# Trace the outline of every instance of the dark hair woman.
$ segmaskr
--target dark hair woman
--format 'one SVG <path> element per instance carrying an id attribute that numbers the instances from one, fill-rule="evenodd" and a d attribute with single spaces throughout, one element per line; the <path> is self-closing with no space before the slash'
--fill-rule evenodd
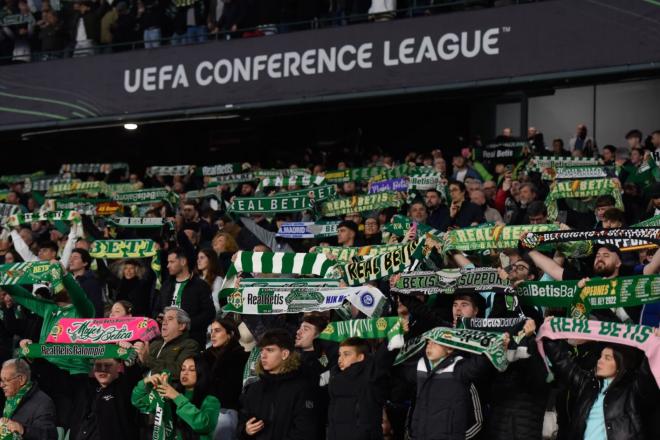
<path id="1" fill-rule="evenodd" d="M 658 387 L 652 374 L 646 357 L 642 360 L 641 365 L 637 366 L 639 357 L 635 349 L 615 344 L 606 344 L 602 350 L 595 369 L 590 371 L 582 369 L 574 358 L 569 355 L 570 346 L 564 341 L 546 339 L 543 342 L 546 354 L 552 365 L 552 369 L 557 378 L 567 385 L 575 403 L 571 409 L 572 416 L 567 432 L 567 439 L 645 439 L 645 427 L 642 422 L 643 415 L 657 403 L 658 395 Z"/>
<path id="2" fill-rule="evenodd" d="M 212 249 L 206 248 L 200 250 L 197 255 L 196 274 L 206 282 L 211 287 L 212 293 L 212 297 L 216 313 L 220 311 L 220 307 L 218 295 L 222 284 L 223 278 L 220 276 L 219 269 L 218 257 Z"/>
<path id="3" fill-rule="evenodd" d="M 211 347 L 204 351 L 202 355 L 211 368 L 211 394 L 221 400 L 222 404 L 216 430 L 215 438 L 232 440 L 236 438 L 236 432 L 238 421 L 239 397 L 242 391 L 243 371 L 249 355 L 239 343 L 240 334 L 235 322 L 229 319 L 216 319 L 211 323 L 210 332 Z"/>
<path id="4" fill-rule="evenodd" d="M 152 375 L 139 382 L 134 389 L 131 398 L 133 405 L 142 411 L 155 414 L 157 402 L 151 395 L 154 391 L 164 400 L 166 405 L 172 405 L 172 425 L 176 431 L 176 438 L 182 440 L 213 440 L 221 402 L 209 392 L 211 378 L 208 365 L 201 355 L 195 355 L 184 360 L 182 365 L 178 385 L 172 386 L 169 382 L 166 374 Z M 163 416 L 164 429 L 167 429 L 168 420 Z"/>

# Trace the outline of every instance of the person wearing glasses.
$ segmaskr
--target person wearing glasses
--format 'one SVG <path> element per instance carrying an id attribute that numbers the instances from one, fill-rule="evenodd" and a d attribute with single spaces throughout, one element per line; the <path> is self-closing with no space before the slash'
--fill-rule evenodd
<path id="1" fill-rule="evenodd" d="M 56 415 L 55 406 L 50 397 L 40 390 L 36 383 L 31 382 L 31 371 L 27 362 L 22 359 L 11 359 L 4 362 L 0 374 L 0 385 L 6 398 L 0 423 L 0 431 L 14 433 L 24 440 L 54 440 L 58 438 L 56 427 Z"/>

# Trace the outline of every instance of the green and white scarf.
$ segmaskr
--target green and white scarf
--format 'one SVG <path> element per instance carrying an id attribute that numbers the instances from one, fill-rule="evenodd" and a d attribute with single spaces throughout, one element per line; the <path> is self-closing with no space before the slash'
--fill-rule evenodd
<path id="1" fill-rule="evenodd" d="M 595 166 L 600 164 L 600 160 L 593 158 L 556 157 L 550 156 L 537 156 L 539 157 L 534 157 L 528 162 L 527 167 L 528 171 L 542 172 L 547 169 L 556 169 L 560 167 L 564 168 L 590 166 Z"/>
<path id="2" fill-rule="evenodd" d="M 218 190 L 218 186 L 213 186 L 215 187 L 210 187 L 199 190 L 188 191 L 183 195 L 186 200 L 194 199 L 198 199 L 210 197 L 214 197 L 220 200 L 221 194 Z"/>
<path id="3" fill-rule="evenodd" d="M 486 291 L 509 292 L 513 291 L 508 282 L 501 279 L 496 268 L 482 267 L 483 268 L 465 269 L 448 269 L 436 272 L 426 271 L 407 272 L 402 274 L 397 281 L 391 291 L 405 294 L 416 293 L 435 294 L 439 293 L 448 294 L 453 293 L 459 289 L 463 290 Z"/>
<path id="4" fill-rule="evenodd" d="M 537 224 L 533 225 L 499 226 L 482 226 L 458 229 L 447 232 L 444 237 L 443 248 L 445 252 L 451 250 L 469 251 L 491 249 L 509 249 L 518 247 L 520 236 L 524 231 L 537 232 L 554 231 L 558 229 L 558 226 L 551 224 Z"/>
<path id="5" fill-rule="evenodd" d="M 215 186 L 244 183 L 249 182 L 253 182 L 259 179 L 251 172 L 243 173 L 222 175 L 211 177 L 211 181 L 209 183 L 209 187 Z"/>
<path id="6" fill-rule="evenodd" d="M 29 178 L 24 181 L 23 193 L 27 193 L 35 191 L 47 192 L 50 187 L 57 184 L 67 184 L 73 182 L 73 180 L 69 177 L 66 178 L 58 176 L 53 177 L 40 179 L 31 179 Z M 75 180 L 76 181 L 80 183 L 80 180 Z"/>
<path id="7" fill-rule="evenodd" d="M 604 178 L 611 178 L 616 177 L 616 172 L 615 167 L 599 166 L 581 166 L 577 167 L 564 167 L 550 168 L 545 170 L 542 175 L 542 180 L 555 180 L 559 181 L 564 180 L 587 179 Z"/>
<path id="8" fill-rule="evenodd" d="M 409 190 L 420 190 L 425 191 L 433 189 L 440 189 L 443 194 L 445 192 L 442 189 L 444 186 L 441 181 L 443 177 L 440 173 L 434 172 L 430 173 L 425 173 L 414 175 L 409 176 Z"/>
<path id="9" fill-rule="evenodd" d="M 325 311 L 339 308 L 346 300 L 367 316 L 380 316 L 387 300 L 380 290 L 372 286 L 340 288 L 286 287 L 241 287 L 227 298 L 227 305 L 223 308 L 223 312 L 253 315 L 296 313 L 318 311 Z"/>
<path id="10" fill-rule="evenodd" d="M 657 215 L 653 217 L 633 225 L 631 227 L 635 228 L 638 227 L 659 227 L 660 225 L 660 215 Z"/>
<path id="11" fill-rule="evenodd" d="M 203 176 L 214 176 L 227 175 L 231 174 L 240 173 L 244 169 L 248 169 L 250 168 L 249 164 L 232 163 L 228 164 L 221 164 L 210 166 L 202 166 L 201 171 Z"/>
<path id="12" fill-rule="evenodd" d="M 537 282 L 523 282 L 516 288 L 516 294 L 522 302 L 530 305 L 557 308 L 571 307 L 573 317 L 584 317 L 593 309 L 599 309 L 625 307 L 634 307 L 652 303 L 660 300 L 660 278 L 656 275 L 621 277 L 613 279 L 594 278 L 587 282 L 584 288 L 580 289 L 577 285 L 578 280 Z"/>
<path id="13" fill-rule="evenodd" d="M 18 213 L 11 216 L 7 219 L 7 225 L 11 227 L 15 227 L 22 224 L 39 222 L 44 221 L 54 222 L 57 221 L 80 222 L 80 217 L 75 211 L 65 210 L 60 211 L 44 211 L 33 213 Z"/>
<path id="14" fill-rule="evenodd" d="M 286 222 L 281 225 L 276 234 L 277 237 L 301 239 L 310 238 L 317 238 L 317 239 L 337 236 L 337 228 L 340 222 L 334 221 L 328 221 L 324 222 Z"/>
<path id="15" fill-rule="evenodd" d="M 332 341 L 340 343 L 345 340 L 351 337 L 359 337 L 365 339 L 377 339 L 388 338 L 388 348 L 390 351 L 402 347 L 404 343 L 403 331 L 399 317 L 381 317 L 376 319 L 362 319 L 332 322 L 327 325 L 323 332 L 319 333 L 319 339 Z"/>
<path id="16" fill-rule="evenodd" d="M 504 345 L 504 335 L 500 333 L 495 333 L 478 330 L 468 329 L 458 329 L 443 327 L 438 327 L 428 331 L 424 335 L 424 339 L 433 341 L 438 344 L 475 354 L 483 354 L 489 359 L 498 371 L 502 372 L 506 370 L 508 362 Z"/>
<path id="17" fill-rule="evenodd" d="M 4 175 L 0 176 L 0 183 L 9 185 L 10 184 L 21 182 L 30 179 L 36 180 L 45 176 L 45 171 L 38 171 L 30 174 L 10 175 Z"/>
<path id="18" fill-rule="evenodd" d="M 421 260 L 431 253 L 432 238 L 428 237 L 423 237 L 415 241 L 408 242 L 396 250 L 377 255 L 366 260 L 343 264 L 339 264 L 334 268 L 332 277 L 337 278 L 341 278 L 350 286 L 362 285 L 368 281 L 375 281 L 385 277 L 391 275 L 401 272 L 412 265 L 417 260 Z"/>
<path id="19" fill-rule="evenodd" d="M 239 272 L 255 273 L 278 274 L 315 275 L 325 277 L 330 268 L 337 263 L 329 259 L 323 254 L 299 253 L 238 251 L 235 255 L 234 261 L 228 270 L 220 292 L 220 297 L 225 297 L 235 290 L 236 278 Z"/>
<path id="20" fill-rule="evenodd" d="M 46 197 L 56 197 L 75 194 L 84 194 L 95 195 L 103 193 L 104 194 L 111 194 L 105 181 L 73 181 L 69 183 L 61 183 L 50 186 L 46 194 Z"/>
<path id="21" fill-rule="evenodd" d="M 248 385 L 255 382 L 259 380 L 258 376 L 256 372 L 256 365 L 259 360 L 260 356 L 260 347 L 256 346 L 251 350 L 243 371 L 243 379 L 242 384 L 244 389 Z"/>
<path id="22" fill-rule="evenodd" d="M 402 177 L 409 174 L 411 167 L 407 163 L 393 168 L 382 166 L 369 167 L 330 171 L 325 173 L 325 178 L 327 182 L 336 183 L 340 183 L 352 181 L 356 182 L 367 181 L 376 176 L 382 176 L 382 179 L 386 179 L 398 177 Z"/>
<path id="23" fill-rule="evenodd" d="M 262 287 L 282 289 L 287 288 L 309 288 L 313 289 L 334 288 L 339 288 L 340 284 L 340 280 L 336 279 L 318 278 L 241 278 L 240 283 L 240 288 L 249 287 Z"/>
<path id="24" fill-rule="evenodd" d="M 32 382 L 28 381 L 27 383 L 20 388 L 14 396 L 8 397 L 7 396 L 3 410 L 2 417 L 10 420 L 13 416 L 21 401 L 24 397 L 30 390 L 32 387 Z"/>
<path id="25" fill-rule="evenodd" d="M 96 258 L 118 259 L 127 258 L 143 258 L 152 257 L 151 264 L 151 268 L 154 272 L 156 276 L 156 288 L 160 288 L 160 276 L 161 268 L 158 249 L 155 241 L 148 239 L 132 239 L 130 240 L 97 240 L 93 242 L 89 253 L 91 257 Z"/>
<path id="26" fill-rule="evenodd" d="M 165 188 L 153 188 L 151 189 L 146 189 L 114 194 L 113 199 L 118 202 L 123 204 L 130 205 L 150 204 L 162 202 L 162 201 L 167 202 L 173 205 L 177 203 L 179 198 L 177 194 L 170 191 Z"/>
<path id="27" fill-rule="evenodd" d="M 408 231 L 409 231 L 413 224 L 412 220 L 407 216 L 396 214 L 398 215 L 393 216 L 390 222 L 384 225 L 383 229 L 388 232 L 398 237 L 404 237 Z M 437 239 L 441 239 L 445 234 L 425 224 L 417 223 L 417 236 L 423 235 L 429 233 Z"/>
<path id="28" fill-rule="evenodd" d="M 582 198 L 595 197 L 603 195 L 611 195 L 615 201 L 615 207 L 623 210 L 623 204 L 621 196 L 621 190 L 617 180 L 613 179 L 583 179 L 585 180 L 563 181 L 558 181 L 553 183 L 546 199 L 546 203 L 548 210 L 548 221 L 554 221 L 558 216 L 557 200 L 569 198 Z"/>
<path id="29" fill-rule="evenodd" d="M 384 192 L 373 194 L 356 196 L 327 201 L 322 206 L 322 216 L 331 217 L 358 212 L 371 211 L 378 210 L 390 207 L 400 207 L 403 203 L 397 192 Z"/>
<path id="30" fill-rule="evenodd" d="M 84 163 L 82 164 L 63 164 L 60 169 L 59 174 L 72 173 L 103 173 L 108 174 L 115 170 L 124 169 L 128 172 L 129 168 L 128 163 L 107 163 L 103 164 L 99 163 Z"/>
<path id="31" fill-rule="evenodd" d="M 194 170 L 194 165 L 175 165 L 173 166 L 155 166 L 147 167 L 145 172 L 146 176 L 150 177 L 157 176 L 185 176 L 191 174 Z"/>
<path id="32" fill-rule="evenodd" d="M 34 262 L 29 262 L 15 263 L 0 265 L 0 286 L 13 285 L 40 284 L 49 284 L 54 292 L 60 292 L 63 288 L 62 279 L 64 275 L 62 267 L 60 263 L 54 263 L 38 261 Z"/>
<path id="33" fill-rule="evenodd" d="M 272 178 L 282 176 L 302 176 L 311 175 L 311 173 L 308 169 L 298 168 L 288 168 L 286 169 L 278 169 L 256 170 L 253 171 L 254 175 L 259 178 Z"/>
<path id="34" fill-rule="evenodd" d="M 315 202 L 318 202 L 333 198 L 336 196 L 336 185 L 323 185 L 304 189 L 276 193 L 273 197 L 287 197 L 304 196 L 308 197 L 313 198 Z"/>
<path id="35" fill-rule="evenodd" d="M 112 194 L 119 193 L 131 192 L 140 189 L 139 184 L 126 182 L 124 183 L 113 183 L 107 185 L 108 189 Z"/>
<path id="36" fill-rule="evenodd" d="M 172 407 L 154 388 L 150 392 L 148 397 L 150 402 L 155 402 L 154 423 L 154 427 L 152 435 L 152 440 L 175 440 L 178 438 L 174 424 Z M 170 372 L 164 369 L 163 373 L 167 374 L 169 379 Z"/>
<path id="37" fill-rule="evenodd" d="M 329 246 L 318 246 L 314 248 L 314 253 L 322 253 L 326 255 L 334 255 L 337 261 L 344 262 L 350 262 L 354 260 L 363 260 L 381 254 L 398 250 L 399 250 L 406 244 L 386 244 L 384 245 L 376 245 L 357 247 Z"/>
<path id="38" fill-rule="evenodd" d="M 285 188 L 293 186 L 303 186 L 301 187 L 318 186 L 324 183 L 325 177 L 321 176 L 303 175 L 301 176 L 288 176 L 266 177 L 260 181 L 257 187 L 257 191 L 261 191 L 267 187 L 274 187 Z"/>
<path id="39" fill-rule="evenodd" d="M 306 196 L 293 196 L 291 197 L 238 197 L 233 200 L 228 208 L 229 212 L 240 214 L 264 214 L 286 212 L 299 212 L 313 209 L 314 205 L 312 199 Z"/>
<path id="40" fill-rule="evenodd" d="M 135 359 L 136 353 L 133 348 L 125 349 L 116 344 L 64 344 L 46 343 L 42 344 L 38 343 L 27 344 L 26 348 L 21 348 L 19 354 L 23 357 L 32 359 L 36 358 L 81 359 L 79 358 L 94 359 L 106 359 L 110 358 L 126 360 Z"/>

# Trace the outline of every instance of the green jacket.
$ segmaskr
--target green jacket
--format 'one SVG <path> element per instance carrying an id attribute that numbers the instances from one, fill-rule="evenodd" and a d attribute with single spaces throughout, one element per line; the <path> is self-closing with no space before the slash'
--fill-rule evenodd
<path id="1" fill-rule="evenodd" d="M 201 408 L 197 408 L 190 400 L 192 397 L 192 391 L 187 391 L 183 394 L 180 394 L 173 400 L 177 417 L 190 426 L 195 433 L 199 435 L 199 440 L 212 440 L 220 411 L 220 403 L 217 398 L 211 395 L 206 396 L 202 403 Z M 156 408 L 156 400 L 148 398 L 153 389 L 151 385 L 147 385 L 141 379 L 133 390 L 131 400 L 134 406 L 144 413 L 154 413 Z M 176 436 L 177 440 L 182 440 L 182 434 L 177 429 Z"/>
<path id="2" fill-rule="evenodd" d="M 175 381 L 178 382 L 180 372 L 180 368 L 184 360 L 195 355 L 199 352 L 199 347 L 196 341 L 188 337 L 187 332 L 174 339 L 166 343 L 163 339 L 159 339 L 150 344 L 147 358 L 145 359 L 144 366 L 148 368 L 152 374 L 159 374 L 164 370 L 168 370 Z"/>
<path id="3" fill-rule="evenodd" d="M 7 285 L 3 287 L 12 297 L 15 302 L 43 318 L 43 323 L 40 335 L 39 343 L 44 343 L 54 327 L 61 318 L 95 318 L 95 309 L 85 292 L 71 274 L 67 273 L 62 280 L 72 303 L 63 307 L 58 306 L 55 302 L 34 295 L 19 285 Z M 71 374 L 87 374 L 91 368 L 90 360 L 71 358 L 67 359 L 46 357 L 50 362 Z"/>

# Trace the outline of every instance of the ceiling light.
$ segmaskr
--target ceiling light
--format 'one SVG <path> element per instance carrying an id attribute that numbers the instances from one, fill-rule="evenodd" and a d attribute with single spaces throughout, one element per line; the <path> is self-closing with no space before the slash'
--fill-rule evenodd
<path id="1" fill-rule="evenodd" d="M 136 130 L 138 127 L 138 125 L 134 123 L 127 123 L 123 125 L 126 130 Z"/>

